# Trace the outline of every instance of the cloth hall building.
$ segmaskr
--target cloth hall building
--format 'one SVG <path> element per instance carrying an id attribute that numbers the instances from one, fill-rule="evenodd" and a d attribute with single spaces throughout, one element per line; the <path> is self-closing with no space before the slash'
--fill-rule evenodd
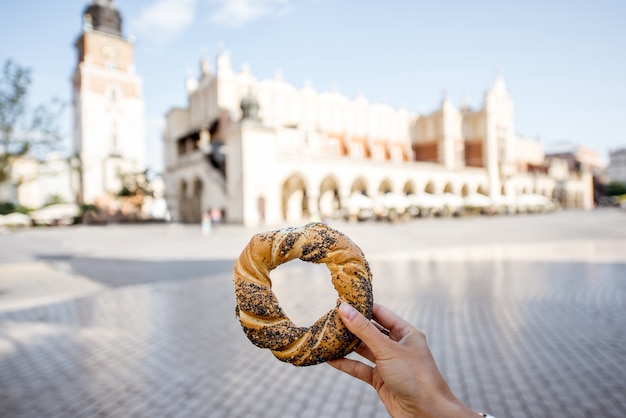
<path id="1" fill-rule="evenodd" d="M 203 58 L 199 77 L 187 78 L 188 105 L 184 108 L 173 108 L 167 113 L 164 133 L 165 191 L 172 219 L 184 222 L 199 222 L 204 213 L 220 211 L 227 221 L 249 225 L 282 223 L 337 216 L 358 215 L 364 201 L 375 202 L 373 209 L 383 204 L 386 197 L 426 196 L 446 198 L 458 207 L 465 197 L 478 195 L 496 205 L 511 206 L 520 195 L 539 195 L 559 201 L 563 207 L 591 208 L 593 204 L 592 176 L 586 171 L 571 172 L 565 163 L 557 159 L 547 160 L 539 141 L 520 137 L 514 130 L 513 103 L 501 76 L 486 93 L 481 108 L 456 107 L 446 98 L 430 114 L 418 115 L 380 103 L 372 103 L 361 97 L 350 99 L 336 92 L 317 92 L 308 84 L 298 88 L 284 81 L 278 73 L 273 79 L 258 80 L 246 66 L 237 71 L 232 68 L 229 53 L 223 52 L 217 55 L 214 70 Z"/>

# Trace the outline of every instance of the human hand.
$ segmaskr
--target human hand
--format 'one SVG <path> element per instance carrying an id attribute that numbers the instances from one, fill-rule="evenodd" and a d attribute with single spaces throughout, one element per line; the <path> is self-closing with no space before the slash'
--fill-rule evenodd
<path id="1" fill-rule="evenodd" d="M 372 367 L 359 361 L 345 358 L 333 360 L 327 362 L 332 366 L 373 386 L 389 413 L 393 417 L 479 417 L 480 415 L 467 407 L 454 396 L 438 369 L 423 333 L 383 306 L 374 303 L 373 319 L 383 327 L 389 330 L 389 336 L 381 332 L 377 326 L 366 318 L 350 305 L 343 302 L 339 308 L 340 315 L 347 328 L 363 341 L 355 351 L 376 365 Z"/>

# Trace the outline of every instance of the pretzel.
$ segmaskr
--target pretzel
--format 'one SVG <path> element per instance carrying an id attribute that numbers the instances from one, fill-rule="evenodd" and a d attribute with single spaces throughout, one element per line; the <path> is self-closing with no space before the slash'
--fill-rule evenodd
<path id="1" fill-rule="evenodd" d="M 349 303 L 370 320 L 372 316 L 373 300 L 370 269 L 361 249 L 345 235 L 321 223 L 309 223 L 303 227 L 282 229 L 254 235 L 234 265 L 234 286 L 237 303 L 236 314 L 248 339 L 256 346 L 269 349 L 280 360 L 298 366 L 309 366 L 345 356 L 356 348 L 361 341 L 344 326 L 337 309 L 341 301 Z M 333 284 L 338 293 L 337 305 L 308 328 L 295 325 L 279 305 L 277 297 L 271 289 L 270 271 L 280 265 L 296 258 L 313 263 L 325 263 L 330 271 Z"/>

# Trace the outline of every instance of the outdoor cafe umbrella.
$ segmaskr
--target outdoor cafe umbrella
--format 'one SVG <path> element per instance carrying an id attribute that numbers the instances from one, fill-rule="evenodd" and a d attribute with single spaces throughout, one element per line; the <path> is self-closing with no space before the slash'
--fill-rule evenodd
<path id="1" fill-rule="evenodd" d="M 65 222 L 74 220 L 72 219 L 78 216 L 80 212 L 78 205 L 71 203 L 66 204 L 57 204 L 51 205 L 30 213 L 30 217 L 38 224 L 50 224 L 61 221 Z"/>
<path id="2" fill-rule="evenodd" d="M 492 202 L 490 198 L 484 194 L 478 193 L 474 193 L 467 196 L 463 199 L 465 207 L 483 208 L 491 206 Z"/>
<path id="3" fill-rule="evenodd" d="M 418 194 L 408 194 L 407 198 L 409 206 L 427 209 L 443 208 L 444 202 L 442 198 L 438 196 L 428 193 L 422 193 Z"/>
<path id="4" fill-rule="evenodd" d="M 9 226 L 30 226 L 32 222 L 30 216 L 17 212 L 5 215 L 4 216 L 0 215 L 0 225 Z"/>

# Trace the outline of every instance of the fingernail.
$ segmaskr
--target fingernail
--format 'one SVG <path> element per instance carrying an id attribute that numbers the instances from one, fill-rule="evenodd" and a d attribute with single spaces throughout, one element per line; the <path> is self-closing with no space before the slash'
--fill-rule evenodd
<path id="1" fill-rule="evenodd" d="M 350 305 L 350 304 L 343 302 L 339 307 L 340 310 L 343 315 L 348 319 L 352 319 L 356 316 L 357 312 L 355 308 Z"/>

